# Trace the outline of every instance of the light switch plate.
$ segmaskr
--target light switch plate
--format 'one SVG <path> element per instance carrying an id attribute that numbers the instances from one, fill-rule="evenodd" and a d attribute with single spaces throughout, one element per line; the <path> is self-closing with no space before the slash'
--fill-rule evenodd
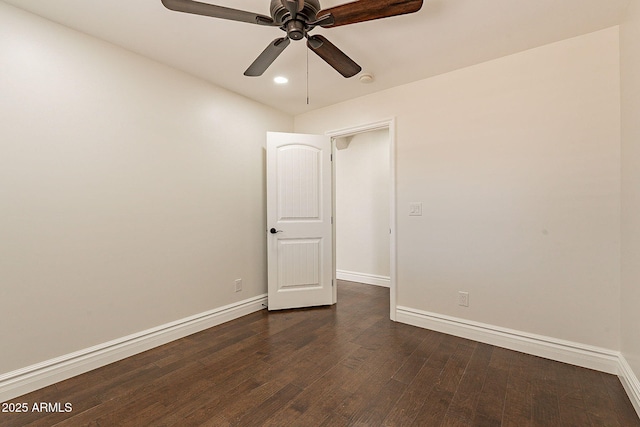
<path id="1" fill-rule="evenodd" d="M 409 205 L 409 216 L 422 216 L 422 203 L 418 202 L 410 202 Z"/>

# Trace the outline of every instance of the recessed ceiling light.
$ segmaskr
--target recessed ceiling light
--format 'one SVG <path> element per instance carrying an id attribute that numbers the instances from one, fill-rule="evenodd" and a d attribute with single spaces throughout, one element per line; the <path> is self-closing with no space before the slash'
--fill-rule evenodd
<path id="1" fill-rule="evenodd" d="M 274 82 L 277 84 L 284 84 L 288 83 L 288 79 L 286 77 L 280 76 L 278 76 L 274 78 Z"/>

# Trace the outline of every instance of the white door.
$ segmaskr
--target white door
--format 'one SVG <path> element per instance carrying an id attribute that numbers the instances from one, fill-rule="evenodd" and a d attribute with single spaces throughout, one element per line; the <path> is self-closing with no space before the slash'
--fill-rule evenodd
<path id="1" fill-rule="evenodd" d="M 267 204 L 268 306 L 270 310 L 326 305 L 333 304 L 332 212 L 331 163 L 331 138 L 325 136 L 268 132 L 267 137 Z"/>

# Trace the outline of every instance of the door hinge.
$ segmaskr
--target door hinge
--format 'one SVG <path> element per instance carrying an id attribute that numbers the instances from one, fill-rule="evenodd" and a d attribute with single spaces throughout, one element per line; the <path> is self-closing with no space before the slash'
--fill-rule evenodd
<path id="1" fill-rule="evenodd" d="M 334 287 L 334 281 L 332 278 L 332 287 Z"/>
<path id="2" fill-rule="evenodd" d="M 330 161 L 333 161 L 333 154 L 330 154 Z"/>
<path id="3" fill-rule="evenodd" d="M 331 224 L 333 224 L 333 217 L 331 217 Z"/>

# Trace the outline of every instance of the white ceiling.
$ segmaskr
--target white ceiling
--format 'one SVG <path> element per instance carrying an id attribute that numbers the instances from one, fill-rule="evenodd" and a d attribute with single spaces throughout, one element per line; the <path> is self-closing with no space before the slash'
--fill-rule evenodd
<path id="1" fill-rule="evenodd" d="M 304 41 L 293 42 L 262 77 L 244 77 L 243 72 L 271 41 L 284 35 L 279 29 L 169 11 L 157 0 L 2 0 L 8 3 L 171 66 L 230 90 L 292 114 L 308 111 L 373 92 L 436 75 L 520 51 L 616 25 L 621 22 L 629 0 L 426 0 L 419 13 L 328 29 L 316 28 L 312 34 L 322 34 L 361 65 L 364 71 L 375 75 L 374 83 L 364 84 L 355 77 L 346 80 L 314 54 L 309 52 L 308 87 L 311 104 L 306 103 L 307 79 L 307 50 Z M 217 0 L 215 4 L 269 15 L 269 0 Z M 277 75 L 287 76 L 291 82 L 285 86 L 274 85 L 273 78 Z M 320 0 L 325 9 L 347 1 L 343 0 Z"/>

